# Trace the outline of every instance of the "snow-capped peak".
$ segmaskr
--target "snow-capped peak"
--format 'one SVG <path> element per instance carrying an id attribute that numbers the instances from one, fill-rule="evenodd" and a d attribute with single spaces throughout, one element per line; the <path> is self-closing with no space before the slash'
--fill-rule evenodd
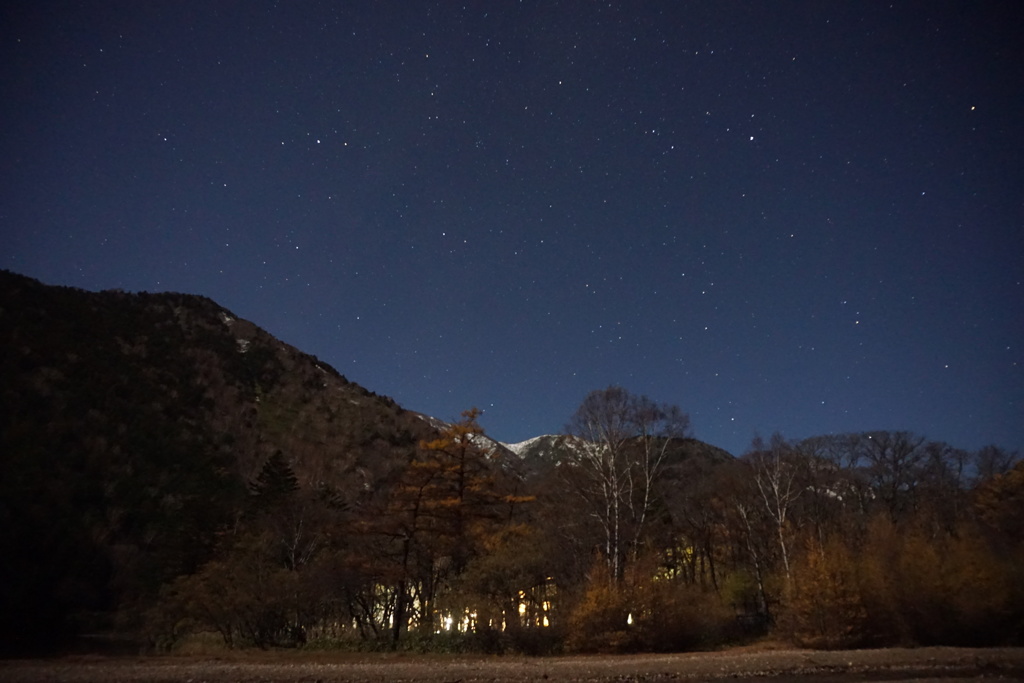
<path id="1" fill-rule="evenodd" d="M 521 442 L 511 444 L 507 443 L 502 443 L 500 444 L 518 456 L 522 456 L 522 454 L 534 444 L 542 439 L 546 438 L 546 434 L 540 436 L 534 437 Z"/>

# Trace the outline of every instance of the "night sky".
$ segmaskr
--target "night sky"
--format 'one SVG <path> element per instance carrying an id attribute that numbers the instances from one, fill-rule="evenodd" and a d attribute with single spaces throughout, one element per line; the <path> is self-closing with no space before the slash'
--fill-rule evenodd
<path id="1" fill-rule="evenodd" d="M 0 12 L 0 237 L 0 267 L 56 284 L 92 289 L 201 293 L 404 407 L 447 419 L 478 405 L 488 434 L 507 443 L 561 430 L 588 391 L 616 384 L 690 413 L 696 437 L 740 455 L 756 433 L 792 437 L 880 429 L 908 430 L 970 450 L 991 443 L 1024 451 L 1024 5 L 1012 2 L 392 2 L 16 2 Z"/>

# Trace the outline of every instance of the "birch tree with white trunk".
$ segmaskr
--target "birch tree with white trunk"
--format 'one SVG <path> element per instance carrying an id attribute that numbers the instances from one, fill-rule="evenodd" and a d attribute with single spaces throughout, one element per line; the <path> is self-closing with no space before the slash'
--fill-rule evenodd
<path id="1" fill-rule="evenodd" d="M 799 481 L 800 467 L 800 458 L 796 448 L 790 444 L 776 432 L 767 444 L 760 437 L 756 437 L 746 458 L 752 467 L 754 480 L 757 490 L 775 529 L 786 582 L 790 583 L 791 573 L 789 552 L 786 539 L 788 518 L 791 509 L 804 490 Z"/>
<path id="2" fill-rule="evenodd" d="M 689 417 L 676 406 L 656 403 L 645 396 L 636 396 L 618 386 L 590 392 L 574 414 L 566 431 L 575 438 L 571 461 L 574 485 L 587 504 L 591 515 L 600 525 L 603 535 L 603 554 L 614 581 L 622 578 L 626 561 L 637 553 L 654 503 L 655 486 L 674 441 L 689 436 Z"/>

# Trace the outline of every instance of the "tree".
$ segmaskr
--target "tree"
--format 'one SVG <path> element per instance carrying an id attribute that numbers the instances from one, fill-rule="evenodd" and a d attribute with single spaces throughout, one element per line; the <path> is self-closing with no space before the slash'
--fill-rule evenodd
<path id="1" fill-rule="evenodd" d="M 736 461 L 731 467 L 723 468 L 716 480 L 717 497 L 721 502 L 725 516 L 723 523 L 727 543 L 731 544 L 736 567 L 745 567 L 754 585 L 731 596 L 737 607 L 767 623 L 772 619 L 770 604 L 773 600 L 769 584 L 772 571 L 773 548 L 777 546 L 774 525 L 754 482 L 749 467 L 743 461 Z M 739 572 L 737 578 L 747 572 Z"/>
<path id="2" fill-rule="evenodd" d="M 1017 549 L 1024 548 L 1024 461 L 1019 461 L 1014 467 L 979 484 L 974 491 L 974 504 L 977 516 L 983 525 L 990 530 L 1009 547 Z"/>
<path id="3" fill-rule="evenodd" d="M 791 509 L 804 490 L 798 480 L 802 467 L 802 459 L 797 450 L 776 432 L 767 444 L 759 437 L 755 438 L 746 459 L 752 468 L 753 478 L 762 501 L 775 529 L 787 584 L 791 577 L 790 559 L 786 541 L 787 520 Z"/>
<path id="4" fill-rule="evenodd" d="M 472 558 L 455 583 L 456 588 L 446 597 L 453 617 L 471 605 L 478 626 L 494 631 L 501 627 L 513 648 L 536 653 L 544 650 L 541 640 L 550 640 L 550 631 L 541 638 L 537 637 L 537 628 L 550 628 L 554 623 L 551 599 L 556 587 L 551 577 L 552 554 L 555 550 L 553 540 L 539 533 L 536 528 L 524 523 L 503 527 L 490 535 L 477 555 Z"/>
<path id="5" fill-rule="evenodd" d="M 183 575 L 165 586 L 159 603 L 149 616 L 152 641 L 168 646 L 190 629 L 212 628 L 219 632 L 228 647 L 246 643 L 263 648 L 300 645 L 306 641 L 308 631 L 324 621 L 335 623 L 345 618 L 334 583 L 323 578 L 336 562 L 331 555 L 340 549 L 330 546 L 339 542 L 343 510 L 326 490 L 310 490 L 299 487 L 294 471 L 280 450 L 267 459 L 256 478 L 249 483 L 250 495 L 234 526 L 221 535 L 216 557 L 191 574 Z"/>
<path id="6" fill-rule="evenodd" d="M 941 442 L 929 442 L 924 446 L 925 458 L 920 471 L 918 487 L 918 500 L 919 514 L 924 514 L 940 529 L 952 533 L 958 523 L 964 515 L 967 507 L 966 503 L 967 467 L 971 456 L 968 452 Z"/>
<path id="7" fill-rule="evenodd" d="M 511 522 L 514 506 L 526 499 L 511 495 L 498 480 L 499 471 L 491 460 L 493 454 L 479 444 L 482 430 L 477 422 L 478 411 L 473 409 L 463 413 L 462 420 L 443 429 L 437 438 L 421 442 L 415 454 L 397 475 L 383 502 L 383 507 L 365 521 L 363 526 L 369 535 L 387 539 L 380 559 L 393 591 L 391 642 L 395 647 L 410 624 L 417 624 L 427 632 L 432 632 L 436 597 L 441 591 L 450 587 L 474 557 L 482 551 L 485 541 L 502 526 Z"/>
<path id="8" fill-rule="evenodd" d="M 281 451 L 277 450 L 266 460 L 255 481 L 250 484 L 250 490 L 257 499 L 260 507 L 268 508 L 273 506 L 299 488 L 297 479 L 294 472 Z"/>
<path id="9" fill-rule="evenodd" d="M 666 530 L 670 537 L 664 539 L 661 546 L 664 565 L 671 575 L 681 575 L 690 583 L 699 585 L 703 589 L 720 589 L 717 562 L 723 518 L 722 511 L 723 506 L 716 501 L 722 463 L 710 461 L 701 457 L 692 457 L 667 469 L 659 488 L 659 498 L 665 505 L 670 524 Z"/>
<path id="10" fill-rule="evenodd" d="M 974 454 L 974 467 L 977 481 L 980 482 L 1010 471 L 1021 458 L 1020 454 L 1015 451 L 1009 451 L 994 445 L 987 445 Z"/>
<path id="11" fill-rule="evenodd" d="M 601 527 L 604 536 L 603 553 L 614 581 L 622 580 L 626 557 L 637 551 L 649 515 L 652 509 L 655 486 L 673 442 L 689 435 L 689 417 L 676 406 L 655 403 L 645 396 L 636 396 L 617 385 L 589 393 L 571 419 L 566 431 L 576 438 L 571 452 L 573 482 Z"/>
<path id="12" fill-rule="evenodd" d="M 920 480 L 921 469 L 925 460 L 926 454 L 923 445 L 926 439 L 904 431 L 892 432 L 883 431 L 866 433 L 860 441 L 860 450 L 868 465 L 869 475 L 876 493 L 894 521 L 898 519 L 914 505 L 914 492 Z"/>
<path id="13" fill-rule="evenodd" d="M 830 538 L 824 545 L 812 537 L 794 563 L 793 571 L 797 579 L 780 621 L 784 631 L 799 645 L 814 647 L 837 648 L 857 645 L 865 636 L 868 617 L 856 576 L 856 556 L 840 538 Z"/>

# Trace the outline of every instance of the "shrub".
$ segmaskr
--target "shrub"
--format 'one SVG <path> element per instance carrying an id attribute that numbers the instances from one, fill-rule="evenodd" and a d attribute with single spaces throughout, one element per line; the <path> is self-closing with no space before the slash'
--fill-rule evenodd
<path id="1" fill-rule="evenodd" d="M 568 633 L 565 647 L 572 652 L 620 652 L 634 649 L 629 628 L 630 613 L 629 606 L 631 596 L 625 588 L 612 580 L 606 571 L 593 572 L 580 600 L 572 609 L 568 618 Z"/>
<path id="2" fill-rule="evenodd" d="M 1002 556 L 967 524 L 962 524 L 953 535 L 910 523 L 896 524 L 882 516 L 873 520 L 859 545 L 838 536 L 823 544 L 809 543 L 804 553 L 795 559 L 793 567 L 793 588 L 780 616 L 780 632 L 801 646 L 835 648 L 870 645 L 997 645 L 1012 642 L 1019 632 L 1021 618 L 1019 576 L 1014 559 Z"/>
<path id="3" fill-rule="evenodd" d="M 718 596 L 677 579 L 656 578 L 644 582 L 636 588 L 633 617 L 634 639 L 640 650 L 666 652 L 707 648 L 721 644 L 729 633 L 733 619 L 731 613 Z"/>
<path id="4" fill-rule="evenodd" d="M 622 582 L 612 583 L 605 572 L 595 572 L 569 618 L 566 648 L 571 651 L 597 652 L 674 651 L 711 647 L 722 643 L 731 631 L 734 620 L 730 611 L 718 596 L 680 579 L 661 576 L 639 564 Z"/>
<path id="5" fill-rule="evenodd" d="M 815 541 L 808 543 L 804 553 L 795 559 L 792 569 L 792 586 L 788 600 L 782 609 L 778 622 L 779 630 L 794 642 L 802 646 L 828 649 L 854 646 L 863 642 L 866 636 L 867 616 L 850 551 L 841 540 L 833 539 L 823 545 Z"/>

